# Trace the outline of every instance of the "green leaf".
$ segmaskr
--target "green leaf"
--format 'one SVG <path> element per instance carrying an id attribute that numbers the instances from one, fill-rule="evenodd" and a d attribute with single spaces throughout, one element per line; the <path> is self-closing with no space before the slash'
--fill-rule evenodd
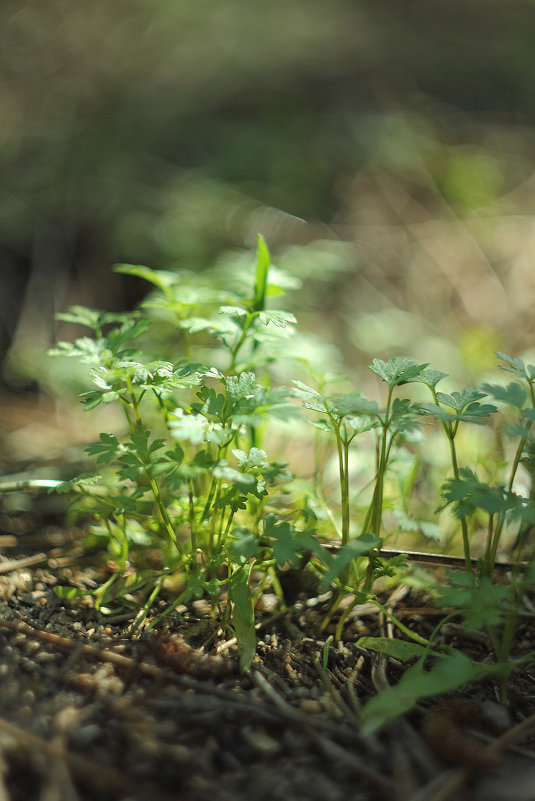
<path id="1" fill-rule="evenodd" d="M 294 325 L 297 321 L 296 317 L 292 313 L 280 310 L 271 310 L 269 311 L 264 311 L 259 313 L 258 318 L 261 323 L 265 325 L 272 324 L 279 328 L 285 328 L 289 325 Z"/>
<path id="2" fill-rule="evenodd" d="M 485 576 L 478 582 L 472 574 L 455 572 L 450 573 L 449 580 L 449 586 L 441 586 L 435 596 L 435 605 L 442 607 L 452 606 L 462 610 L 464 619 L 464 625 L 471 630 L 479 630 L 489 627 L 493 627 L 502 623 L 505 610 L 504 602 L 511 596 L 512 590 L 511 585 L 503 585 L 493 584 L 490 578 Z"/>
<path id="3" fill-rule="evenodd" d="M 91 456 L 97 456 L 96 463 L 110 463 L 124 448 L 119 442 L 116 436 L 111 433 L 100 433 L 100 442 L 90 444 L 83 449 Z"/>
<path id="4" fill-rule="evenodd" d="M 421 409 L 445 422 L 458 422 L 463 421 L 478 424 L 483 424 L 487 422 L 490 415 L 498 410 L 496 406 L 489 404 L 480 404 L 479 400 L 485 397 L 485 394 L 471 388 L 466 388 L 459 392 L 453 392 L 449 394 L 439 392 L 436 397 L 440 405 L 427 403 L 421 404 Z M 452 409 L 453 413 L 446 411 L 442 406 Z"/>
<path id="5" fill-rule="evenodd" d="M 327 397 L 327 403 L 330 411 L 338 417 L 352 416 L 356 417 L 360 416 L 375 417 L 379 415 L 379 411 L 377 403 L 361 396 L 360 393 L 350 393 L 342 395 Z"/>
<path id="6" fill-rule="evenodd" d="M 320 585 L 322 589 L 327 589 L 334 580 L 340 576 L 351 563 L 355 559 L 369 553 L 374 548 L 380 547 L 382 540 L 371 534 L 365 534 L 360 537 L 349 542 L 338 551 L 330 564 L 329 568 L 323 577 Z"/>
<path id="7" fill-rule="evenodd" d="M 385 637 L 374 637 L 366 636 L 358 639 L 355 645 L 377 653 L 381 653 L 401 660 L 410 659 L 427 653 L 427 648 L 420 644 L 403 640 Z"/>
<path id="8" fill-rule="evenodd" d="M 81 489 L 99 484 L 102 480 L 102 476 L 99 474 L 84 473 L 68 481 L 62 482 L 58 486 L 49 489 L 49 493 L 54 492 L 61 494 L 69 493 L 74 490 Z"/>
<path id="9" fill-rule="evenodd" d="M 520 359 L 516 357 L 512 357 L 502 352 L 497 352 L 496 354 L 501 360 L 505 362 L 505 365 L 500 365 L 501 368 L 516 375 L 516 376 L 525 380 L 527 378 L 528 374 L 525 363 Z"/>
<path id="10" fill-rule="evenodd" d="M 485 394 L 473 388 L 464 388 L 461 392 L 455 391 L 449 394 L 440 392 L 437 393 L 437 399 L 441 404 L 451 408 L 458 412 L 462 412 L 468 405 L 485 397 Z"/>
<path id="11" fill-rule="evenodd" d="M 248 313 L 246 309 L 242 307 L 236 306 L 221 306 L 218 311 L 219 314 L 240 317 L 246 316 Z"/>
<path id="12" fill-rule="evenodd" d="M 241 399 L 254 398 L 257 394 L 257 390 L 262 388 L 256 382 L 256 375 L 252 372 L 244 372 L 238 376 L 230 375 L 226 380 L 227 393 L 231 403 L 235 403 Z"/>
<path id="13" fill-rule="evenodd" d="M 113 268 L 114 272 L 138 277 L 151 283 L 159 288 L 167 297 L 171 297 L 170 288 L 177 283 L 178 278 L 177 273 L 169 271 L 159 270 L 155 270 L 141 265 L 121 264 L 115 264 Z"/>
<path id="14" fill-rule="evenodd" d="M 471 515 L 477 508 L 491 514 L 508 511 L 515 504 L 511 493 L 507 493 L 503 487 L 492 487 L 486 483 L 480 482 L 475 473 L 467 468 L 460 468 L 459 473 L 459 478 L 450 478 L 444 482 L 441 493 L 446 502 L 454 504 L 455 515 L 459 518 Z"/>
<path id="15" fill-rule="evenodd" d="M 444 378 L 448 376 L 448 373 L 433 369 L 426 369 L 410 380 L 412 382 L 418 382 L 423 383 L 429 387 L 434 389 L 439 382 Z"/>
<path id="16" fill-rule="evenodd" d="M 481 388 L 489 395 L 493 396 L 497 400 L 501 401 L 517 409 L 522 409 L 528 394 L 526 389 L 521 385 L 515 382 L 510 382 L 507 387 L 499 385 L 484 383 Z"/>
<path id="17" fill-rule="evenodd" d="M 270 254 L 266 242 L 262 236 L 258 234 L 257 241 L 257 258 L 253 302 L 252 311 L 263 311 L 265 307 L 266 289 L 267 285 L 268 273 L 271 261 Z"/>
<path id="18" fill-rule="evenodd" d="M 78 598 L 94 594 L 94 590 L 84 589 L 76 587 L 68 586 L 59 586 L 57 585 L 52 588 L 56 596 L 61 599 L 71 599 Z"/>
<path id="19" fill-rule="evenodd" d="M 272 544 L 273 552 L 278 565 L 281 566 L 287 565 L 295 567 L 299 564 L 300 545 L 295 538 L 295 530 L 291 523 L 287 521 L 281 521 L 274 513 L 267 515 L 264 521 L 264 530 L 265 536 L 273 540 Z"/>
<path id="20" fill-rule="evenodd" d="M 255 447 L 252 447 L 248 454 L 241 450 L 235 448 L 232 452 L 239 464 L 241 469 L 245 470 L 252 469 L 261 469 L 268 466 L 267 453 L 264 451 Z"/>
<path id="21" fill-rule="evenodd" d="M 378 359 L 374 359 L 371 365 L 369 365 L 370 369 L 383 380 L 392 388 L 403 384 L 413 380 L 428 366 L 428 363 L 419 364 L 410 358 L 404 357 L 390 359 L 388 362 Z"/>
<path id="22" fill-rule="evenodd" d="M 456 689 L 471 682 L 492 676 L 501 676 L 510 671 L 512 667 L 501 665 L 485 665 L 472 662 L 466 654 L 455 650 L 451 655 L 438 659 L 431 670 L 425 672 L 421 660 L 407 670 L 396 685 L 391 686 L 372 698 L 364 707 L 361 712 L 362 732 L 364 736 L 374 733 L 390 720 L 407 712 L 422 699 L 443 694 Z"/>
<path id="23" fill-rule="evenodd" d="M 241 563 L 244 559 L 248 560 L 257 556 L 259 548 L 258 541 L 254 533 L 244 527 L 239 527 L 233 531 L 233 538 L 228 547 L 229 553 Z"/>
<path id="24" fill-rule="evenodd" d="M 79 360 L 81 364 L 99 364 L 101 360 L 103 351 L 105 346 L 104 340 L 100 339 L 95 340 L 89 337 L 82 337 L 75 340 L 74 345 L 73 343 L 61 341 L 57 343 L 56 347 L 51 348 L 47 351 L 47 355 L 52 356 L 60 356 L 80 359 Z"/>
<path id="25" fill-rule="evenodd" d="M 429 521 L 412 519 L 402 510 L 399 509 L 392 512 L 393 517 L 398 521 L 399 528 L 403 531 L 410 532 L 420 532 L 428 539 L 439 541 L 442 539 L 442 530 L 438 525 Z"/>
<path id="26" fill-rule="evenodd" d="M 94 330 L 99 329 L 102 325 L 102 319 L 103 313 L 102 311 L 89 308 L 79 305 L 75 305 L 70 307 L 67 311 L 56 314 L 56 319 L 62 321 L 85 326 Z"/>
<path id="27" fill-rule="evenodd" d="M 205 439 L 209 426 L 209 422 L 204 416 L 197 414 L 186 414 L 183 409 L 177 408 L 172 414 L 168 422 L 169 429 L 172 437 L 179 441 L 187 441 L 194 445 L 200 445 Z"/>
<path id="28" fill-rule="evenodd" d="M 291 384 L 294 384 L 294 388 L 291 393 L 296 397 L 300 397 L 306 399 L 315 398 L 324 400 L 324 398 L 319 392 L 313 389 L 305 384 L 299 380 L 294 379 Z"/>
<path id="29" fill-rule="evenodd" d="M 240 652 L 239 662 L 241 673 L 247 671 L 254 657 L 256 650 L 256 636 L 254 620 L 254 611 L 251 590 L 249 584 L 249 577 L 251 568 L 244 567 L 234 571 L 229 582 L 229 596 L 232 603 L 232 620 Z"/>
<path id="30" fill-rule="evenodd" d="M 243 473 L 225 464 L 220 463 L 213 468 L 213 474 L 216 478 L 220 478 L 231 483 L 243 491 L 256 487 L 256 477 L 247 473 Z"/>
<path id="31" fill-rule="evenodd" d="M 413 403 L 408 399 L 394 398 L 391 411 L 392 427 L 392 431 L 398 434 L 411 431 L 418 428 L 421 424 L 420 419 L 422 416 L 421 406 Z"/>

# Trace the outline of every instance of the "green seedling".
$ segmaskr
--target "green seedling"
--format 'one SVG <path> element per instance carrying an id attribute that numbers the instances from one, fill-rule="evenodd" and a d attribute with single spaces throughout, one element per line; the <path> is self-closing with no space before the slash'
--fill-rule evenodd
<path id="1" fill-rule="evenodd" d="M 214 278 L 131 265 L 117 266 L 119 272 L 145 279 L 153 290 L 135 313 L 108 313 L 76 306 L 59 317 L 84 329 L 75 342 L 60 342 L 50 353 L 75 359 L 86 366 L 91 386 L 80 398 L 87 412 L 112 403 L 123 412 L 124 430 L 104 432 L 86 449 L 97 469 L 60 484 L 43 482 L 26 487 L 6 482 L 0 491 L 46 488 L 69 495 L 81 514 L 92 516 L 88 543 L 105 553 L 110 575 L 93 593 L 95 605 L 103 614 L 131 609 L 135 630 L 154 627 L 162 616 L 200 599 L 205 600 L 214 624 L 238 639 L 241 669 L 246 670 L 255 654 L 255 607 L 268 587 L 285 607 L 282 574 L 306 568 L 313 576 L 316 591 L 331 592 L 331 604 L 321 627 L 326 628 L 344 600 L 346 608 L 325 643 L 321 659 L 325 668 L 331 643 L 342 639 L 345 622 L 356 604 L 370 600 L 397 629 L 398 639 L 366 638 L 359 645 L 400 660 L 416 660 L 399 684 L 364 707 L 363 723 L 371 732 L 421 699 L 490 676 L 506 684 L 509 673 L 532 656 L 514 656 L 519 599 L 533 585 L 533 546 L 528 539 L 535 517 L 532 495 L 519 495 L 515 484 L 520 468 L 535 475 L 535 440 L 531 434 L 535 413 L 535 367 L 501 353 L 502 367 L 516 377 L 507 387 L 492 384 L 445 393 L 436 389 L 447 374 L 403 356 L 369 365 L 386 390 L 380 400 L 369 400 L 357 392 L 329 393 L 329 380 L 293 381 L 291 387 L 277 385 L 271 367 L 287 358 L 286 343 L 297 325 L 294 313 L 270 305 L 296 285 L 292 277 L 273 267 L 266 243 L 259 237 L 255 269 L 227 280 L 224 287 Z M 392 466 L 404 442 L 437 425 L 448 441 L 450 466 L 437 497 L 452 510 L 464 556 L 464 567 L 437 596 L 437 603 L 450 606 L 463 625 L 488 632 L 494 645 L 496 666 L 482 666 L 458 650 L 440 645 L 440 625 L 428 640 L 401 622 L 378 598 L 376 580 L 394 576 L 406 561 L 403 556 L 387 559 L 382 545 L 388 533 Z M 270 458 L 270 425 L 304 419 L 311 412 L 311 424 L 337 459 L 339 497 L 325 500 L 318 468 L 312 486 L 295 482 L 285 458 Z M 487 426 L 492 435 L 502 427 L 515 452 L 504 485 L 483 479 L 479 464 L 459 464 L 458 440 L 467 424 Z M 509 585 L 494 582 L 494 570 L 505 531 L 517 530 L 516 562 Z M 399 532 L 437 529 L 436 523 L 411 521 L 410 492 L 417 482 L 418 459 L 402 489 Z M 375 465 L 360 487 L 353 486 L 349 456 L 361 446 L 374 449 Z M 402 393 L 408 384 L 425 386 L 433 402 L 416 402 Z M 485 546 L 475 570 L 471 538 L 485 524 Z M 89 591 L 71 586 L 56 588 L 59 596 L 72 599 Z M 154 613 L 156 599 L 163 595 L 167 602 L 164 612 Z M 303 360 L 295 360 L 295 375 L 303 376 Z M 355 502 L 369 491 L 364 510 Z"/>
<path id="2" fill-rule="evenodd" d="M 191 314 L 196 305 L 183 303 L 179 276 L 161 271 L 153 273 L 146 268 L 121 265 L 119 271 L 148 279 L 159 292 L 148 302 L 169 314 L 184 337 L 184 350 L 190 352 L 193 331 L 207 330 L 227 355 L 226 368 L 200 362 L 147 360 L 136 342 L 149 330 L 150 322 L 140 311 L 132 315 L 112 315 L 76 306 L 59 318 L 92 329 L 93 336 L 60 343 L 50 353 L 75 358 L 89 365 L 94 388 L 81 397 L 88 412 L 101 404 L 118 404 L 124 415 L 128 434 L 101 433 L 99 441 L 85 448 L 103 472 L 81 476 L 58 487 L 59 492 L 76 492 L 81 508 L 102 522 L 93 528 L 93 537 L 105 539 L 116 569 L 110 579 L 94 593 L 98 609 L 115 612 L 117 604 L 144 595 L 145 601 L 137 623 L 141 624 L 156 597 L 171 581 L 182 588 L 172 606 L 205 596 L 240 642 L 242 666 L 247 667 L 254 653 L 253 595 L 250 578 L 253 568 L 267 573 L 280 563 L 278 534 L 283 530 L 265 510 L 270 491 L 292 479 L 285 462 L 270 460 L 264 450 L 246 442 L 270 417 L 289 421 L 298 413 L 287 388 L 270 386 L 262 344 L 271 346 L 276 337 L 266 329 L 282 330 L 294 325 L 294 315 L 282 310 L 266 310 L 270 261 L 266 244 L 259 238 L 253 295 L 233 293 L 231 306 L 227 292 L 210 319 Z M 131 563 L 142 543 L 162 550 L 162 567 L 158 570 L 132 570 Z M 285 561 L 291 561 L 313 535 L 286 529 Z M 58 591 L 66 597 L 77 594 L 69 588 Z M 223 611 L 221 605 L 224 594 L 230 599 Z M 223 298 L 207 292 L 210 301 Z M 264 374 L 261 382 L 253 368 Z"/>

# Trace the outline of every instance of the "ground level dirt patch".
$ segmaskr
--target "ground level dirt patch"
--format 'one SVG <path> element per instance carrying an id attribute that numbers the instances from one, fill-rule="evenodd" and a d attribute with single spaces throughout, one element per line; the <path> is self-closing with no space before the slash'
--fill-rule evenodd
<path id="1" fill-rule="evenodd" d="M 328 643 L 318 630 L 324 602 L 299 599 L 286 613 L 261 619 L 257 656 L 248 674 L 240 677 L 236 649 L 197 608 L 169 618 L 168 630 L 134 638 L 125 633 L 126 620 L 107 620 L 89 606 L 67 606 L 52 593 L 58 554 L 39 563 L 15 565 L 13 558 L 0 563 L 3 604 L 0 621 L 0 798 L 10 801 L 93 801 L 196 800 L 224 801 L 267 800 L 283 797 L 292 801 L 335 801 L 349 798 L 364 801 L 464 799 L 492 801 L 535 798 L 535 749 L 527 719 L 532 710 L 534 679 L 527 670 L 512 683 L 509 711 L 498 708 L 492 684 L 474 688 L 445 702 L 450 711 L 461 701 L 473 704 L 472 715 L 443 713 L 435 701 L 392 723 L 377 736 L 364 738 L 359 729 L 360 706 L 384 685 L 398 681 L 404 666 L 361 649 L 355 642 L 362 633 L 380 633 L 381 620 L 369 607 L 356 610 L 343 643 Z M 397 593 L 404 619 L 427 634 L 438 612 L 422 606 L 412 611 L 415 599 Z M 485 642 L 473 642 L 467 648 L 485 649 Z M 459 639 L 464 633 L 453 628 L 449 636 Z M 512 732 L 510 747 L 505 749 L 507 732 Z M 452 747 L 461 738 L 462 749 Z"/>

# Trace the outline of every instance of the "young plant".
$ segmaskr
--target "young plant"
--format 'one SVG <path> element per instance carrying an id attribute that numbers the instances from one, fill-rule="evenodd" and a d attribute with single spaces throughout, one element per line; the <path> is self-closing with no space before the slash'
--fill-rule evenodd
<path id="1" fill-rule="evenodd" d="M 140 311 L 133 314 L 108 314 L 76 306 L 59 319 L 91 328 L 94 336 L 61 343 L 50 353 L 76 358 L 89 365 L 94 388 L 81 397 L 87 411 L 101 404 L 119 404 L 129 430 L 124 438 L 107 432 L 85 450 L 104 468 L 101 474 L 83 476 L 64 484 L 58 491 L 76 491 L 80 500 L 103 522 L 97 534 L 106 535 L 115 570 L 109 580 L 94 592 L 98 607 L 104 612 L 123 599 L 135 603 L 134 590 L 144 592 L 146 598 L 136 622 L 141 625 L 159 592 L 171 582 L 180 589 L 170 609 L 197 597 L 209 597 L 213 613 L 235 633 L 241 647 L 241 667 L 247 667 L 254 653 L 253 593 L 250 581 L 253 569 L 266 573 L 280 563 L 277 550 L 278 535 L 286 534 L 286 557 L 312 545 L 312 535 L 292 528 L 290 532 L 264 512 L 270 489 L 291 479 L 285 463 L 269 460 L 265 451 L 255 445 L 257 432 L 269 416 L 288 421 L 297 413 L 286 387 L 271 388 L 265 368 L 269 360 L 259 346 L 275 341 L 266 328 L 285 329 L 294 325 L 295 317 L 286 310 L 266 310 L 266 298 L 273 287 L 269 280 L 270 260 L 266 245 L 260 237 L 252 295 L 233 293 L 233 305 L 218 306 L 214 317 L 202 319 L 193 314 L 194 304 L 183 306 L 180 276 L 142 267 L 120 265 L 119 271 L 148 279 L 161 293 L 151 303 L 173 315 L 177 328 L 188 336 L 183 348 L 191 352 L 193 332 L 207 329 L 227 355 L 226 368 L 183 359 L 176 363 L 146 359 L 136 342 L 149 328 L 151 320 Z M 160 548 L 163 565 L 158 569 L 133 569 L 131 563 L 142 542 Z M 86 591 L 67 588 L 58 592 L 69 597 Z M 253 368 L 263 370 L 264 382 L 259 382 Z"/>
<path id="2" fill-rule="evenodd" d="M 56 491 L 75 493 L 81 511 L 94 515 L 93 542 L 105 543 L 111 575 L 92 593 L 101 612 L 138 607 L 135 625 L 145 623 L 160 592 L 173 596 L 163 615 L 200 597 L 207 600 L 213 620 L 238 638 L 242 670 L 250 664 L 256 648 L 254 606 L 268 585 L 284 600 L 279 577 L 281 569 L 311 563 L 322 590 L 334 589 L 333 603 L 321 626 L 325 628 L 346 595 L 352 598 L 338 622 L 334 637 L 339 640 L 349 613 L 357 603 L 370 599 L 408 640 L 365 639 L 365 647 L 400 658 L 419 658 L 397 687 L 388 691 L 387 701 L 375 700 L 365 708 L 363 718 L 374 729 L 393 711 L 406 709 L 418 699 L 491 674 L 503 681 L 519 663 L 512 658 L 520 594 L 532 584 L 534 555 L 530 553 L 525 571 L 519 560 L 535 517 L 533 498 L 518 495 L 514 487 L 520 464 L 534 474 L 535 367 L 500 353 L 504 368 L 518 379 L 506 387 L 488 384 L 447 394 L 436 389 L 446 374 L 405 357 L 373 361 L 369 368 L 386 384 L 384 405 L 355 393 L 327 394 L 296 380 L 291 388 L 273 385 L 270 368 L 284 352 L 284 340 L 294 330 L 295 315 L 283 309 L 268 309 L 269 298 L 281 296 L 292 280 L 272 266 L 266 243 L 259 237 L 255 274 L 239 277 L 228 290 L 181 273 L 151 270 L 143 266 L 120 265 L 117 271 L 146 279 L 154 290 L 137 312 L 112 314 L 76 306 L 59 318 L 90 329 L 91 335 L 58 344 L 52 354 L 74 358 L 87 365 L 94 386 L 81 397 L 86 410 L 113 403 L 123 411 L 125 433 L 104 433 L 87 449 L 101 472 L 86 474 L 59 485 Z M 373 593 L 375 579 L 390 574 L 398 562 L 382 558 L 385 497 L 388 476 L 397 447 L 421 425 L 437 420 L 447 438 L 452 472 L 440 489 L 444 505 L 451 505 L 460 525 L 465 571 L 452 580 L 440 597 L 468 627 L 485 629 L 491 637 L 498 663 L 491 669 L 440 643 L 440 625 L 428 640 L 398 621 Z M 284 500 L 273 496 L 292 479 L 286 462 L 268 458 L 263 435 L 267 420 L 292 421 L 300 412 L 293 398 L 298 397 L 316 416 L 314 427 L 332 438 L 337 459 L 341 517 L 338 550 L 326 548 L 317 538 L 315 516 L 310 508 L 297 509 L 289 493 Z M 505 485 L 481 482 L 473 466 L 459 466 L 457 438 L 462 423 L 486 425 L 498 407 L 481 401 L 490 395 L 514 417 L 505 434 L 518 439 Z M 369 507 L 358 521 L 351 500 L 350 453 L 362 436 L 374 437 L 375 458 Z M 509 586 L 491 581 L 503 532 L 510 523 L 519 526 L 518 560 Z M 474 572 L 469 524 L 486 514 L 487 534 L 484 554 Z M 181 352 L 177 360 L 163 360 L 159 336 L 151 341 L 151 328 L 166 324 Z M 433 403 L 416 403 L 398 393 L 407 384 L 425 384 Z M 64 598 L 88 593 L 85 588 L 57 588 Z M 430 671 L 422 669 L 429 658 L 436 660 Z"/>
<path id="3" fill-rule="evenodd" d="M 455 391 L 449 394 L 436 391 L 437 384 L 448 374 L 434 370 L 424 371 L 412 380 L 423 383 L 430 389 L 433 400 L 433 404 L 423 404 L 422 409 L 439 420 L 448 441 L 453 475 L 453 483 L 446 483 L 444 496 L 447 502 L 456 499 L 450 497 L 449 491 L 455 484 L 464 480 L 468 474 L 460 470 L 458 463 L 456 444 L 455 440 L 461 423 L 470 423 L 482 425 L 488 422 L 490 415 L 496 411 L 496 407 L 489 404 L 479 404 L 486 394 L 470 388 L 464 389 L 460 392 Z M 467 518 L 469 511 L 462 506 L 456 506 L 456 512 L 461 524 L 463 549 L 466 569 L 471 571 L 471 552 Z"/>
<path id="4" fill-rule="evenodd" d="M 321 627 L 326 627 L 347 592 L 354 594 L 354 599 L 339 620 L 336 637 L 340 636 L 345 620 L 355 605 L 371 594 L 374 580 L 386 570 L 379 558 L 383 541 L 381 536 L 385 481 L 394 446 L 405 433 L 416 428 L 422 414 L 420 408 L 407 399 L 393 398 L 395 389 L 419 375 L 427 366 L 406 358 L 398 358 L 385 362 L 375 358 L 370 368 L 387 383 L 388 388 L 385 409 L 380 409 L 377 403 L 362 397 L 360 393 L 327 396 L 298 381 L 294 381 L 294 394 L 302 399 L 306 408 L 325 415 L 313 424 L 334 436 L 337 450 L 341 509 L 341 548 L 334 563 L 330 565 L 322 584 L 329 580 L 338 582 L 338 592 L 330 611 Z M 350 538 L 349 447 L 357 436 L 371 431 L 376 435 L 376 470 L 373 482 L 372 498 L 358 537 Z M 359 574 L 357 560 L 361 561 L 366 556 L 366 569 L 363 577 Z"/>
<path id="5" fill-rule="evenodd" d="M 365 730 L 374 731 L 391 718 L 408 710 L 422 698 L 442 693 L 485 678 L 494 678 L 500 682 L 502 702 L 507 701 L 507 682 L 512 673 L 535 659 L 534 651 L 514 656 L 515 636 L 521 597 L 534 586 L 534 554 L 532 549 L 525 564 L 520 563 L 520 547 L 509 584 L 493 581 L 497 553 L 502 533 L 507 523 L 519 524 L 519 545 L 523 545 L 529 530 L 535 521 L 533 498 L 519 495 L 512 489 L 519 466 L 523 463 L 531 475 L 533 442 L 531 429 L 534 418 L 534 398 L 535 366 L 525 364 L 519 359 L 499 353 L 504 369 L 515 374 L 520 380 L 505 387 L 493 384 L 484 384 L 481 391 L 468 389 L 448 395 L 436 392 L 435 387 L 444 374 L 434 371 L 424 371 L 415 380 L 426 384 L 433 393 L 434 404 L 423 404 L 426 411 L 440 421 L 449 441 L 454 477 L 445 481 L 441 493 L 447 504 L 452 504 L 456 517 L 461 521 L 466 570 L 452 572 L 447 585 L 434 590 L 438 608 L 449 607 L 455 610 L 441 621 L 425 646 L 412 642 L 370 637 L 359 640 L 360 646 L 401 659 L 418 657 L 417 663 L 406 671 L 399 683 L 372 699 L 364 709 L 362 717 Z M 508 436 L 518 438 L 506 484 L 494 486 L 480 481 L 474 471 L 465 467 L 458 467 L 455 440 L 459 424 L 465 422 L 485 424 L 498 408 L 478 402 L 489 394 L 509 409 L 515 419 L 504 428 Z M 453 618 L 459 618 L 466 630 L 485 631 L 493 645 L 496 662 L 491 665 L 479 663 L 455 648 L 438 644 L 442 627 Z M 475 572 L 469 546 L 468 522 L 478 512 L 487 515 L 487 536 L 484 554 Z M 424 672 L 424 663 L 431 655 L 434 660 L 432 668 Z"/>

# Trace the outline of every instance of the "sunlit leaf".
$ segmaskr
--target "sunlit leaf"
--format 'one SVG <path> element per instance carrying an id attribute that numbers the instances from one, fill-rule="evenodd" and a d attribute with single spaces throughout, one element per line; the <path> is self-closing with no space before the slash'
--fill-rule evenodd
<path id="1" fill-rule="evenodd" d="M 234 571 L 229 584 L 229 596 L 232 603 L 232 622 L 235 630 L 240 652 L 239 663 L 242 674 L 248 669 L 254 657 L 256 650 L 256 638 L 253 603 L 249 580 L 250 569 L 245 567 Z"/>

